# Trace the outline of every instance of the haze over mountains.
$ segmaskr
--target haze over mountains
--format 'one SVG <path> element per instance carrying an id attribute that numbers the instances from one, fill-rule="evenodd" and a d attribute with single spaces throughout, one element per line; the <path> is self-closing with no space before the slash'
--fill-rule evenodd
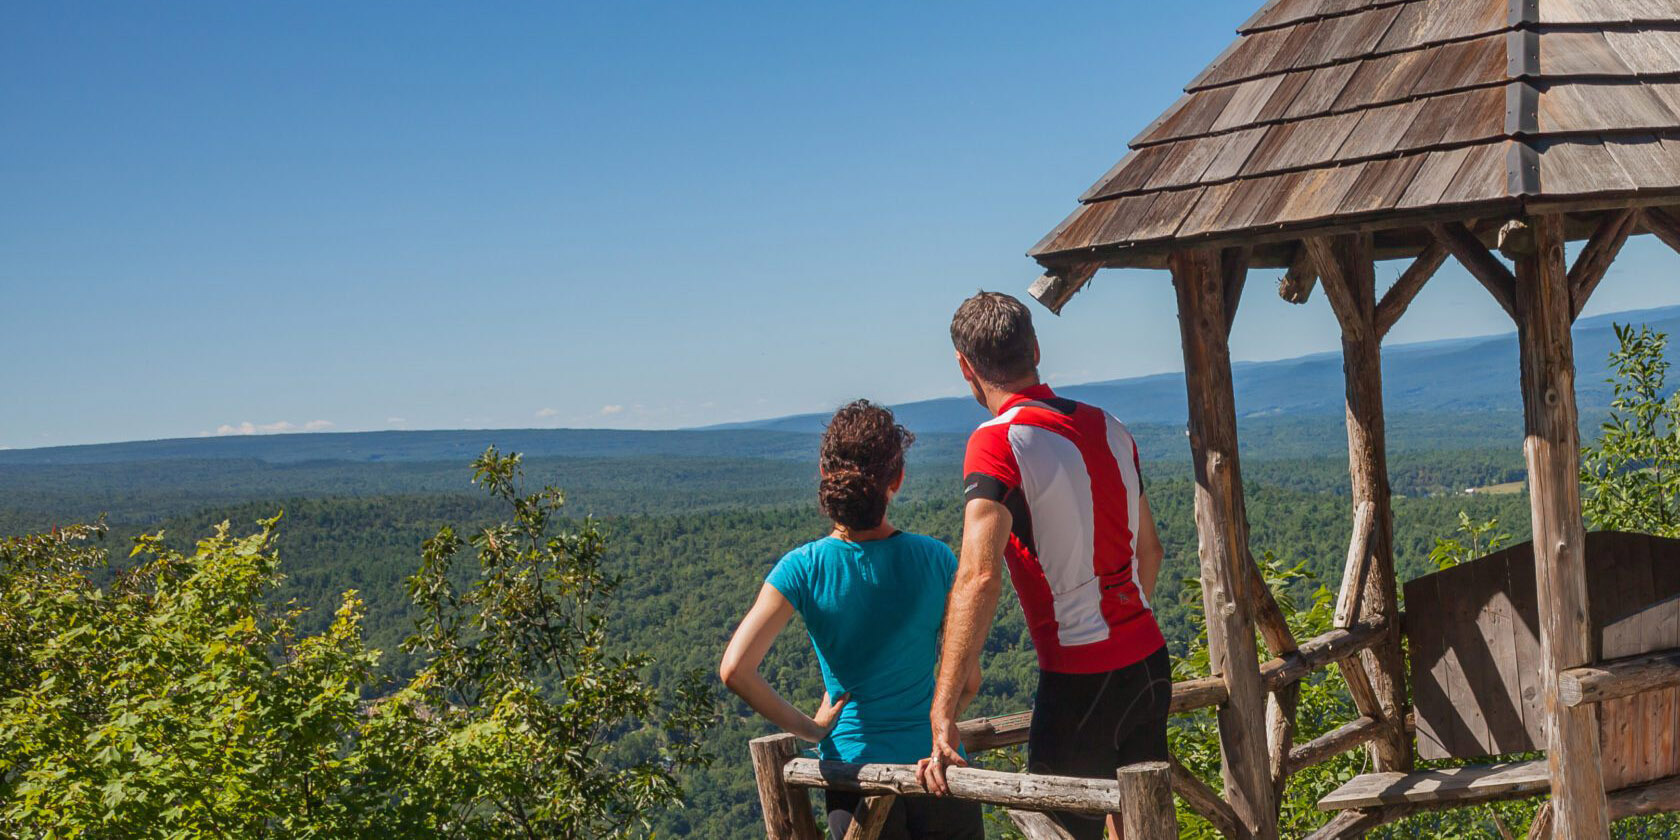
<path id="1" fill-rule="evenodd" d="M 540 429 L 398 431 L 191 438 L 0 451 L 0 465 L 62 465 L 149 461 L 242 459 L 277 464 L 329 461 L 387 462 L 466 461 L 490 444 L 536 457 L 604 458 L 647 457 L 810 459 L 815 455 L 808 436 L 821 431 L 828 414 L 812 413 L 692 430 L 651 431 Z M 1518 349 L 1513 333 L 1499 335 L 1393 346 L 1385 349 L 1385 400 L 1390 417 L 1477 416 L 1506 432 L 1519 426 Z M 1344 409 L 1341 355 L 1328 353 L 1278 361 L 1238 363 L 1234 367 L 1238 408 L 1247 425 L 1273 429 L 1282 435 L 1302 426 L 1267 421 L 1305 421 L 1313 429 L 1339 424 Z M 1182 428 L 1186 404 L 1182 373 L 1059 386 L 1064 395 L 1103 406 L 1135 427 Z M 1609 405 L 1606 358 L 1616 344 L 1612 323 L 1646 324 L 1671 335 L 1680 335 L 1680 306 L 1610 314 L 1579 321 L 1575 328 L 1579 396 L 1584 416 L 1594 418 Z M 939 438 L 966 433 L 985 417 L 982 408 L 965 396 L 894 405 L 901 421 L 933 444 L 932 451 L 948 455 L 953 443 Z"/>
<path id="2" fill-rule="evenodd" d="M 1391 414 L 1520 412 L 1519 351 L 1514 332 L 1499 335 L 1389 346 L 1384 349 L 1385 408 Z M 1242 417 L 1343 416 L 1344 406 L 1342 359 L 1338 352 L 1267 362 L 1240 362 L 1233 365 L 1238 410 Z M 1064 396 L 1105 407 L 1131 425 L 1186 423 L 1186 395 L 1182 372 L 1057 387 Z M 1578 398 L 1584 412 L 1605 408 L 1610 400 L 1606 359 L 1616 344 L 1613 323 L 1642 324 L 1680 338 L 1680 306 L 1602 315 L 1577 322 L 1575 329 Z M 920 401 L 892 407 L 902 422 L 918 433 L 966 432 L 985 418 L 984 410 L 968 397 Z M 821 432 L 827 414 L 804 414 L 713 428 Z"/>

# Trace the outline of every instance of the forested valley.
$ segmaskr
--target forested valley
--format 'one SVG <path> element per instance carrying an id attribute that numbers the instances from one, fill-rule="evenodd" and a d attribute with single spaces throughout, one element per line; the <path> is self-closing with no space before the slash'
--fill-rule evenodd
<path id="1" fill-rule="evenodd" d="M 312 632 L 327 628 L 345 590 L 357 590 L 365 603 L 367 645 L 380 651 L 378 671 L 390 684 L 411 675 L 417 663 L 399 647 L 416 625 L 406 583 L 418 568 L 421 544 L 449 522 L 463 535 L 496 519 L 496 506 L 469 485 L 466 464 L 443 462 L 388 464 L 314 462 L 284 467 L 226 460 L 0 468 L 6 503 L 0 511 L 0 533 L 26 533 L 105 516 L 112 530 L 105 541 L 119 567 L 133 537 L 162 531 L 166 543 L 185 549 L 226 520 L 240 534 L 280 512 L 277 545 L 284 579 L 277 596 L 306 608 L 299 625 Z M 645 676 L 659 690 L 670 691 L 685 672 L 713 672 L 728 634 L 779 555 L 827 530 L 814 504 L 814 470 L 810 461 L 796 458 L 539 457 L 526 464 L 526 483 L 558 485 L 571 496 L 560 516 L 592 517 L 606 537 L 606 569 L 619 583 L 611 599 L 610 637 L 616 645 L 652 655 Z M 1350 524 L 1345 461 L 1333 454 L 1272 454 L 1261 448 L 1245 464 L 1255 551 L 1277 568 L 1300 568 L 1287 584 L 1294 601 L 1310 604 L 1317 589 L 1337 585 Z M 1522 539 L 1527 530 L 1527 501 L 1509 485 L 1523 478 L 1518 450 L 1485 446 L 1467 449 L 1402 450 L 1393 457 L 1397 558 L 1404 579 L 1435 570 L 1429 555 L 1437 540 L 1458 531 L 1461 511 Z M 757 830 L 758 811 L 745 742 L 769 729 L 740 702 L 720 692 L 720 717 L 702 739 L 712 764 L 685 774 L 686 804 L 653 817 L 657 837 L 738 838 Z M 1199 631 L 1200 601 L 1184 596 L 1197 564 L 1190 475 L 1183 455 L 1170 451 L 1146 462 L 1146 480 L 1168 554 L 1156 607 L 1176 655 L 1189 654 Z M 909 481 L 892 514 L 897 525 L 958 545 L 960 525 L 954 443 L 935 438 L 911 463 Z M 970 715 L 1000 714 L 1029 708 L 1034 687 L 1033 659 L 1015 600 L 1006 597 L 986 650 L 984 687 Z M 782 636 L 765 664 L 766 677 L 795 702 L 811 708 L 820 697 L 820 680 L 809 642 L 797 625 Z M 1139 437 L 1161 451 L 1173 436 L 1160 432 Z"/>

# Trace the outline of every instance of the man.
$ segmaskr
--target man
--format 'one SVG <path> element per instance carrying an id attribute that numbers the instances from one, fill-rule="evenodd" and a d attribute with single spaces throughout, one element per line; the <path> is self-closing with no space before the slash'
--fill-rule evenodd
<path id="1" fill-rule="evenodd" d="M 966 451 L 964 528 L 959 566 L 947 608 L 938 677 L 932 709 L 933 751 L 917 774 L 933 793 L 946 794 L 945 766 L 964 765 L 955 721 L 967 676 L 978 661 L 1001 590 L 1001 561 L 1006 560 L 1036 649 L 1040 674 L 1028 744 L 1029 772 L 1092 778 L 1113 778 L 1118 767 L 1139 761 L 1168 759 L 1166 729 L 1171 693 L 1170 668 L 1164 640 L 1149 604 L 1164 553 L 1141 485 L 1136 445 L 1124 425 L 1101 409 L 1056 396 L 1038 376 L 1039 349 L 1028 309 L 1008 294 L 983 292 L 961 304 L 950 326 L 958 364 L 976 399 L 995 416 L 972 434 Z M 1055 815 L 1077 840 L 1095 840 L 1103 835 L 1104 820 L 1071 814 Z"/>

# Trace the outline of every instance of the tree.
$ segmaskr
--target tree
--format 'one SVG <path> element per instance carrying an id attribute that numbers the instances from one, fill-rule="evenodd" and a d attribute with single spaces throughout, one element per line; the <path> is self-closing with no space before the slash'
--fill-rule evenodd
<path id="1" fill-rule="evenodd" d="M 403 647 L 428 654 L 430 662 L 409 686 L 383 703 L 375 725 L 383 730 L 374 766 L 408 782 L 391 828 L 396 835 L 421 830 L 466 838 L 604 837 L 625 835 L 655 808 L 681 801 L 676 772 L 707 761 L 693 735 L 712 721 L 713 699 L 701 676 L 692 673 L 676 688 L 677 702 L 667 722 L 665 750 L 635 758 L 619 748 L 624 735 L 656 712 L 656 692 L 639 677 L 649 657 L 609 653 L 605 601 L 615 584 L 602 569 L 604 538 L 589 520 L 573 533 L 556 533 L 553 517 L 565 500 L 553 487 L 525 495 L 517 455 L 501 456 L 492 447 L 474 463 L 475 481 L 512 508 L 513 519 L 484 528 L 464 541 L 447 525 L 423 546 L 421 570 L 409 581 L 409 593 L 422 612 L 418 630 Z M 453 563 L 469 544 L 476 556 L 476 577 L 463 591 L 456 586 Z"/>
<path id="2" fill-rule="evenodd" d="M 447 526 L 428 542 L 409 590 L 423 617 L 409 645 L 424 663 L 414 678 L 371 702 L 378 654 L 363 643 L 361 603 L 354 590 L 345 594 L 331 624 L 318 635 L 299 634 L 300 607 L 273 602 L 282 575 L 273 543 L 279 516 L 262 521 L 254 534 L 236 538 L 225 522 L 190 553 L 170 549 L 159 532 L 137 539 L 128 564 L 112 565 L 101 545 L 102 526 L 81 526 L 0 540 L 0 836 L 24 838 L 92 837 L 519 838 L 631 836 L 652 809 L 680 802 L 679 772 L 707 761 L 693 734 L 712 718 L 712 696 L 693 675 L 665 704 L 639 676 L 647 657 L 607 652 L 605 610 L 614 582 L 601 570 L 603 539 L 592 523 L 564 533 L 551 520 L 564 499 L 553 488 L 522 494 L 518 458 L 489 451 L 475 463 L 475 477 L 513 516 L 462 541 Z M 477 551 L 477 576 L 460 590 L 450 564 L 469 544 Z"/>
<path id="3" fill-rule="evenodd" d="M 1680 536 L 1680 394 L 1665 394 L 1669 364 L 1664 357 L 1668 336 L 1643 325 L 1636 333 L 1630 325 L 1613 325 L 1620 346 L 1610 354 L 1613 394 L 1610 417 L 1602 425 L 1599 441 L 1582 448 L 1583 509 L 1590 521 L 1600 528 L 1643 532 L 1664 536 Z"/>

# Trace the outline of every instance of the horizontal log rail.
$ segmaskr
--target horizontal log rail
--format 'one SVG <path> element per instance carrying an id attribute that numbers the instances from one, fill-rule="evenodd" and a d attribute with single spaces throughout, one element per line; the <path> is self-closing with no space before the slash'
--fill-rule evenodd
<path id="1" fill-rule="evenodd" d="M 1558 696 L 1560 703 L 1570 707 L 1620 698 L 1650 690 L 1680 685 L 1680 649 L 1670 649 L 1564 670 L 1559 673 Z"/>
<path id="2" fill-rule="evenodd" d="M 959 723 L 958 727 L 965 749 L 974 752 L 1000 748 L 1026 743 L 1033 713 L 1026 711 L 1005 715 L 967 720 Z M 1180 714 L 1225 703 L 1228 693 L 1222 678 L 1216 676 L 1209 676 L 1174 682 L 1170 710 L 1172 714 Z"/>
<path id="3" fill-rule="evenodd" d="M 1291 749 L 1286 767 L 1289 775 L 1342 754 L 1380 736 L 1384 728 L 1381 722 L 1368 716 L 1364 716 L 1306 742 L 1298 744 Z"/>
<path id="4" fill-rule="evenodd" d="M 1318 669 L 1345 660 L 1380 641 L 1385 629 L 1385 621 L 1356 623 L 1346 628 L 1335 629 L 1302 643 L 1296 652 L 1267 661 L 1260 666 L 1262 680 L 1268 691 L 1276 691 Z"/>
<path id="5" fill-rule="evenodd" d="M 1043 811 L 1050 810 L 1099 815 L 1120 812 L 1121 804 L 1118 780 L 1014 773 L 951 766 L 945 771 L 951 798 L 1023 810 Z M 793 788 L 817 788 L 874 795 L 923 796 L 932 795 L 917 781 L 915 765 L 877 764 L 857 764 L 796 757 L 784 766 L 784 780 Z"/>

